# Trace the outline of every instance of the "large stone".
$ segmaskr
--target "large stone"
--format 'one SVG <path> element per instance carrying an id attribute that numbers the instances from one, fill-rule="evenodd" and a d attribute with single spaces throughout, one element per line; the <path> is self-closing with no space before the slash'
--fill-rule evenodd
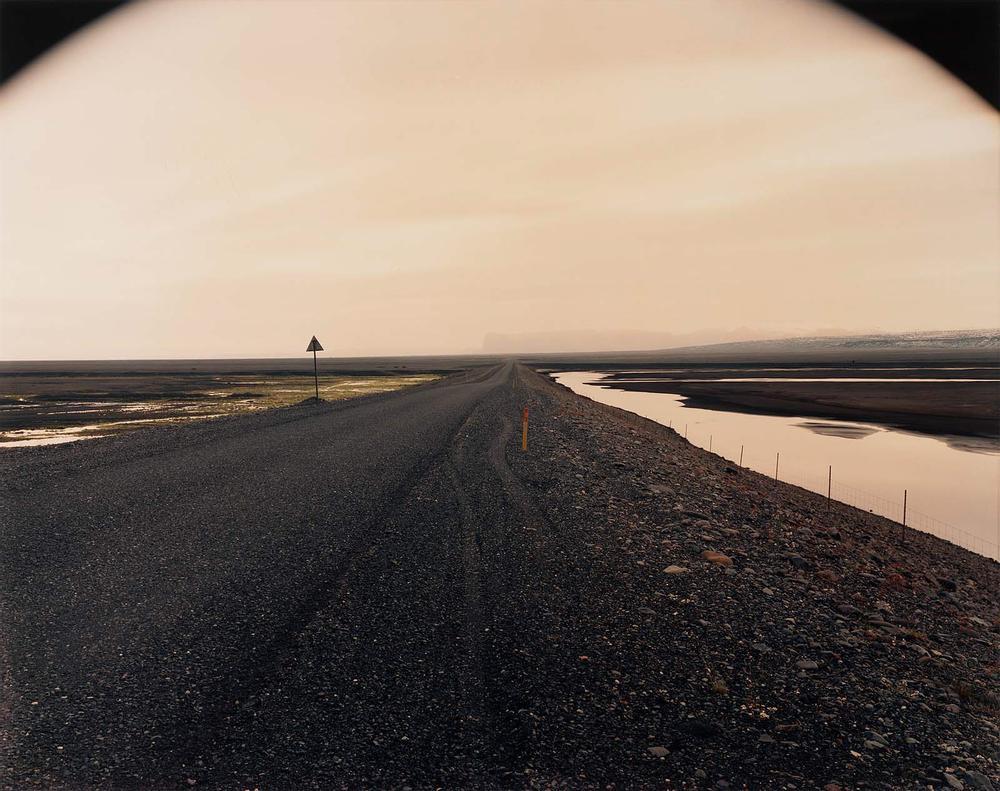
<path id="1" fill-rule="evenodd" d="M 808 560 L 797 554 L 791 554 L 787 556 L 792 565 L 799 570 L 809 570 L 812 568 L 812 564 Z"/>
<path id="2" fill-rule="evenodd" d="M 722 566 L 732 566 L 733 562 L 731 558 L 725 554 L 709 550 L 702 551 L 702 558 L 711 563 Z"/>
<path id="3" fill-rule="evenodd" d="M 987 776 L 977 771 L 971 770 L 966 770 L 964 774 L 964 779 L 973 788 L 983 791 L 995 791 L 995 787 Z"/>
<path id="4" fill-rule="evenodd" d="M 664 569 L 664 573 L 669 574 L 680 574 L 685 573 L 689 570 L 684 567 L 676 565 L 670 565 Z"/>

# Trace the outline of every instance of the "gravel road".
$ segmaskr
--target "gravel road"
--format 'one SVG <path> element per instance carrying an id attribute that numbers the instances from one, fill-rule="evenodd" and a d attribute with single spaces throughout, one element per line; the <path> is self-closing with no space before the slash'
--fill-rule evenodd
<path id="1" fill-rule="evenodd" d="M 329 404 L 314 404 L 70 445 L 10 452 L 0 457 L 0 784 L 4 788 L 248 789 L 613 787 L 698 788 L 990 788 L 998 779 L 998 565 L 963 550 L 876 518 L 730 465 L 656 424 L 573 395 L 528 369 L 508 364 L 471 371 L 406 391 Z M 531 449 L 520 452 L 520 410 L 532 413 Z"/>

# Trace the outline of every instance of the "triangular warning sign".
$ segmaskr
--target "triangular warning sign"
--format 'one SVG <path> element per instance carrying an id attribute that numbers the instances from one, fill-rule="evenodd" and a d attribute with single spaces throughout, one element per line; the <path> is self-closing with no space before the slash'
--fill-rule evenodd
<path id="1" fill-rule="evenodd" d="M 308 352 L 314 352 L 323 350 L 322 346 L 315 336 L 313 336 L 306 350 Z"/>

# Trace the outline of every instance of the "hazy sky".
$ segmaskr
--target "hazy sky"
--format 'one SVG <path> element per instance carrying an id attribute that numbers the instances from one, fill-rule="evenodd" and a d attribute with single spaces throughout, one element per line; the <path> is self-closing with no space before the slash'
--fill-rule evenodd
<path id="1" fill-rule="evenodd" d="M 837 328 L 850 331 L 1000 326 L 1000 129 L 997 112 L 923 56 L 835 8 L 807 0 L 661 0 L 654 2 L 337 2 L 317 0 L 151 0 L 117 12 L 54 51 L 0 91 L 0 355 L 3 359 L 296 355 L 315 332 L 331 355 L 481 350 L 485 335 L 525 334 L 525 345 L 542 338 L 640 346 L 674 333 L 704 340 L 737 328 L 748 336 Z"/>

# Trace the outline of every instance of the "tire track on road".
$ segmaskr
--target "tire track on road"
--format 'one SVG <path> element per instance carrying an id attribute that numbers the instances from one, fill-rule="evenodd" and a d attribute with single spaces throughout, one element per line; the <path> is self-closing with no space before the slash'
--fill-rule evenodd
<path id="1" fill-rule="evenodd" d="M 466 635 L 472 675 L 469 706 L 480 726 L 479 740 L 498 782 L 508 782 L 510 767 L 519 765 L 528 746 L 535 724 L 532 717 L 533 699 L 539 692 L 532 681 L 531 658 L 525 653 L 518 627 L 522 618 L 539 619 L 534 587 L 542 560 L 541 545 L 549 526 L 532 498 L 507 462 L 506 453 L 516 436 L 514 416 L 521 411 L 510 390 L 502 396 L 483 400 L 467 421 L 474 431 L 460 433 L 453 454 L 445 464 L 448 480 L 460 510 Z"/>
<path id="2" fill-rule="evenodd" d="M 449 457 L 483 400 L 490 397 L 488 390 L 471 408 L 464 421 L 442 441 L 436 452 L 425 457 L 413 468 L 399 487 L 386 498 L 387 505 L 371 515 L 364 525 L 358 526 L 342 551 L 339 561 L 325 569 L 312 586 L 310 591 L 289 614 L 281 629 L 273 633 L 265 646 L 254 652 L 254 663 L 250 677 L 233 674 L 229 677 L 232 683 L 222 693 L 212 690 L 217 702 L 207 707 L 203 719 L 198 726 L 189 729 L 186 741 L 172 757 L 175 763 L 181 757 L 193 756 L 201 752 L 205 743 L 216 741 L 205 734 L 228 734 L 242 731 L 253 723 L 246 722 L 245 706 L 237 707 L 233 701 L 245 701 L 259 697 L 295 662 L 297 639 L 315 618 L 334 603 L 348 576 L 362 559 L 376 556 L 390 539 L 379 527 L 408 502 L 416 490 L 449 466 Z M 483 384 L 502 369 L 495 367 L 470 377 L 469 384 Z"/>

